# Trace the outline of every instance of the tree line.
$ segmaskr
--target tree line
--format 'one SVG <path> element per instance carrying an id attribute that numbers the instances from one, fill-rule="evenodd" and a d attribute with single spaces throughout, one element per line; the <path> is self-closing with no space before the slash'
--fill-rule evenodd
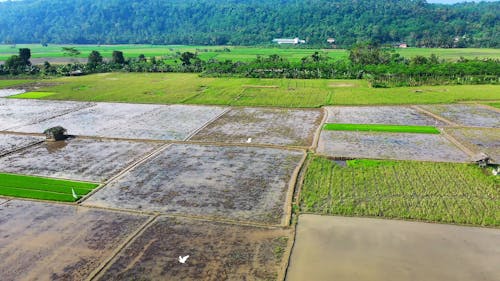
<path id="1" fill-rule="evenodd" d="M 435 55 L 406 58 L 397 53 L 392 49 L 384 48 L 374 43 L 362 43 L 354 46 L 350 51 L 348 59 L 332 59 L 320 52 L 316 52 L 309 56 L 304 57 L 298 62 L 292 62 L 278 55 L 258 56 L 253 60 L 248 62 L 215 59 L 203 60 L 199 58 L 197 53 L 188 52 L 178 53 L 167 58 L 147 57 L 141 54 L 136 58 L 125 58 L 122 51 L 113 51 L 111 60 L 105 60 L 98 51 L 91 51 L 87 63 L 51 64 L 47 62 L 40 66 L 32 65 L 30 61 L 31 51 L 25 48 L 19 49 L 19 55 L 13 55 L 0 66 L 0 75 L 70 76 L 119 71 L 124 72 L 178 72 L 199 73 L 204 76 L 215 77 L 283 78 L 312 79 L 366 79 L 370 81 L 373 87 L 384 87 L 453 84 L 500 84 L 500 61 L 493 59 L 466 59 L 462 58 L 455 62 L 445 61 Z M 78 51 L 73 48 L 66 48 L 66 52 L 76 55 Z"/>
<path id="2" fill-rule="evenodd" d="M 173 44 L 196 45 L 252 45 L 269 44 L 273 38 L 299 37 L 306 40 L 309 46 L 328 46 L 326 39 L 333 37 L 339 47 L 346 48 L 359 42 L 374 41 L 381 43 L 406 43 L 414 47 L 500 47 L 500 2 L 471 2 L 452 5 L 430 4 L 423 0 L 365 0 L 361 1 L 343 0 L 136 0 L 23 0 L 23 1 L 0 1 L 0 26 L 5 27 L 0 29 L 0 40 L 7 44 L 19 43 L 104 44 Z"/>

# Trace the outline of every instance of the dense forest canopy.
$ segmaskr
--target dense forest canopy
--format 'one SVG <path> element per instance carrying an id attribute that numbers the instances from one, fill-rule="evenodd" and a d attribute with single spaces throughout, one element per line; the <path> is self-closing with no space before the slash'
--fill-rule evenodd
<path id="1" fill-rule="evenodd" d="M 99 44 L 138 43 L 154 44 L 243 45 L 269 44 L 273 38 L 288 37 L 299 37 L 306 40 L 309 45 L 326 45 L 326 38 L 334 37 L 339 47 L 348 47 L 355 43 L 369 40 L 381 43 L 391 43 L 405 42 L 411 46 L 432 47 L 500 47 L 500 2 L 461 3 L 452 5 L 430 4 L 423 0 L 26 0 L 0 2 L 0 43 L 58 43 Z"/>

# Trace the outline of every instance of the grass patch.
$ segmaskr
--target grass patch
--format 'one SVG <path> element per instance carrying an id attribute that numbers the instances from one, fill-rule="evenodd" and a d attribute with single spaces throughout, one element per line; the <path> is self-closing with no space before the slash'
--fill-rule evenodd
<path id="1" fill-rule="evenodd" d="M 0 89 L 5 88 L 13 87 L 19 85 L 21 85 L 29 83 L 36 81 L 34 80 L 19 79 L 11 80 L 1 80 L 0 78 Z"/>
<path id="2" fill-rule="evenodd" d="M 183 73 L 106 73 L 83 76 L 55 78 L 50 81 L 57 85 L 41 88 L 39 92 L 50 92 L 55 93 L 40 99 L 63 100 L 144 103 L 171 104 L 197 104 L 243 106 L 300 107 L 319 107 L 325 105 L 381 105 L 454 103 L 460 101 L 500 100 L 500 86 L 492 85 L 421 86 L 416 93 L 416 88 L 407 87 L 383 89 L 371 88 L 368 82 L 363 80 L 290 79 L 224 78 L 201 77 L 197 74 Z M 350 87 L 333 87 L 330 85 L 346 85 Z"/>
<path id="3" fill-rule="evenodd" d="M 300 204 L 301 211 L 322 214 L 353 216 L 372 216 L 388 218 L 411 219 L 435 222 L 479 225 L 486 226 L 500 226 L 500 215 L 498 207 L 500 203 L 500 196 L 499 181 L 493 176 L 474 165 L 449 163 L 435 163 L 411 161 L 389 161 L 387 165 L 381 161 L 363 160 L 351 161 L 345 168 L 326 158 L 312 155 L 310 159 L 301 193 Z"/>
<path id="4" fill-rule="evenodd" d="M 387 132 L 410 133 L 438 134 L 441 132 L 437 128 L 430 126 L 421 126 L 399 125 L 390 125 L 368 124 L 335 124 L 331 123 L 329 124 L 325 124 L 323 130 L 344 131 L 366 131 Z"/>
<path id="5" fill-rule="evenodd" d="M 488 105 L 496 108 L 500 108 L 500 102 L 498 103 L 489 103 Z"/>
<path id="6" fill-rule="evenodd" d="M 81 182 L 54 179 L 39 177 L 21 175 L 0 173 L 0 195 L 15 197 L 28 198 L 46 200 L 68 202 L 73 202 L 77 200 L 72 195 L 72 187 L 79 198 L 87 194 L 99 185 L 95 183 Z"/>
<path id="7" fill-rule="evenodd" d="M 50 96 L 56 94 L 53 92 L 27 92 L 20 94 L 11 96 L 8 98 L 14 98 L 31 99 L 38 99 Z"/>

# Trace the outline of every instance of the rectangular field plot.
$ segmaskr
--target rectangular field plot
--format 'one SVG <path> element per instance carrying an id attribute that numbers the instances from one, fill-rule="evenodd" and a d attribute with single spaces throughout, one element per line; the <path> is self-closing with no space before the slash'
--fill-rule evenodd
<path id="1" fill-rule="evenodd" d="M 308 167 L 301 193 L 301 209 L 306 212 L 353 216 L 375 216 L 392 218 L 413 219 L 438 222 L 469 224 L 488 226 L 500 226 L 499 208 L 500 202 L 500 192 L 498 181 L 493 175 L 487 174 L 480 168 L 471 164 L 418 162 L 412 161 L 381 161 L 367 160 L 348 162 L 347 166 L 343 167 L 328 159 L 314 156 Z"/>
<path id="2" fill-rule="evenodd" d="M 12 151 L 31 145 L 44 140 L 44 138 L 42 137 L 30 136 L 23 135 L 7 134 L 0 134 L 0 156 Z"/>
<path id="3" fill-rule="evenodd" d="M 216 142 L 239 143 L 245 143 L 250 137 L 252 143 L 281 145 L 300 146 L 309 146 L 313 144 L 314 134 L 321 122 L 323 114 L 321 110 L 304 110 L 282 109 L 248 108 L 234 108 L 217 120 L 209 125 L 194 136 L 190 140 Z"/>
<path id="4" fill-rule="evenodd" d="M 67 179 L 97 182 L 105 181 L 142 156 L 159 146 L 159 144 L 127 141 L 112 141 L 81 139 L 76 138 L 64 141 L 52 142 L 46 142 L 8 155 L 4 157 L 0 158 L 0 172 L 42 176 Z"/>
<path id="5" fill-rule="evenodd" d="M 274 224 L 283 224 L 286 208 L 286 199 L 289 192 L 290 179 L 303 156 L 303 152 L 266 148 L 242 147 L 227 147 L 174 144 L 153 158 L 131 170 L 122 177 L 112 182 L 86 200 L 83 204 L 108 207 L 181 214 Z"/>
<path id="6" fill-rule="evenodd" d="M 414 108 L 402 106 L 361 106 L 357 107 L 325 107 L 328 113 L 327 123 L 360 124 L 381 124 L 404 125 L 436 126 L 446 125 L 445 123 L 420 112 Z"/>
<path id="7" fill-rule="evenodd" d="M 89 106 L 91 103 L 77 102 L 49 101 L 30 100 L 10 99 L 0 99 L 0 130 L 8 130 L 17 131 L 18 126 L 30 125 L 57 116 L 78 110 Z M 31 131 L 34 133 L 41 133 L 49 127 L 41 127 L 34 131 Z"/>
<path id="8" fill-rule="evenodd" d="M 341 131 L 363 131 L 386 132 L 391 132 L 414 133 L 439 134 L 440 132 L 438 129 L 432 126 L 406 125 L 391 125 L 369 124 L 349 124 L 327 123 L 323 128 L 324 130 Z"/>
<path id="9" fill-rule="evenodd" d="M 318 153 L 329 156 L 337 157 L 356 158 L 392 159 L 399 160 L 410 160 L 454 162 L 466 162 L 470 161 L 470 157 L 465 153 L 441 135 L 427 134 L 399 133 L 365 132 L 343 131 L 322 131 L 318 147 Z"/>
<path id="10" fill-rule="evenodd" d="M 390 281 L 413 280 L 440 281 L 468 281 L 473 280 L 498 281 L 500 253 L 499 248 L 492 245 L 500 245 L 500 231 L 496 229 L 397 221 L 376 219 L 335 217 L 311 215 L 301 215 L 298 220 L 297 231 L 294 247 L 287 273 L 287 281 L 301 281 L 305 280 L 324 281 Z"/>
<path id="11" fill-rule="evenodd" d="M 92 107 L 55 118 L 36 124 L 20 128 L 19 131 L 24 132 L 39 132 L 54 126 L 62 126 L 67 129 L 69 134 L 75 135 L 108 137 L 113 138 L 172 140 L 183 140 L 196 130 L 201 127 L 207 122 L 225 111 L 220 107 L 174 105 L 169 106 L 161 105 L 127 104 L 113 103 L 99 103 Z"/>
<path id="12" fill-rule="evenodd" d="M 460 125 L 466 126 L 489 127 L 496 128 L 500 128 L 500 112 L 488 109 L 479 105 L 467 104 L 455 104 L 451 105 L 426 105 L 418 106 L 431 112 L 447 119 Z"/>
<path id="13" fill-rule="evenodd" d="M 477 153 L 481 152 L 485 153 L 493 159 L 499 162 L 500 160 L 500 129 L 486 128 L 446 128 L 446 132 L 450 134 L 462 144 L 464 145 L 469 149 Z"/>
<path id="14" fill-rule="evenodd" d="M 47 200 L 69 202 L 73 202 L 92 191 L 99 184 L 92 183 L 68 181 L 53 179 L 20 175 L 0 173 L 0 195 L 14 197 L 29 198 Z"/>
<path id="15" fill-rule="evenodd" d="M 123 243 L 125 239 L 145 223 L 147 217 L 143 216 L 64 205 L 12 200 L 0 206 L 0 252 L 2 280 L 85 280 L 91 272 L 112 255 L 114 249 Z"/>
<path id="16" fill-rule="evenodd" d="M 291 230 L 261 228 L 232 225 L 214 222 L 208 222 L 175 218 L 159 218 L 117 256 L 96 280 L 106 281 L 111 280 L 223 280 L 281 280 L 284 270 L 284 259 L 288 241 L 291 237 Z M 190 255 L 185 264 L 180 264 L 177 257 Z"/>

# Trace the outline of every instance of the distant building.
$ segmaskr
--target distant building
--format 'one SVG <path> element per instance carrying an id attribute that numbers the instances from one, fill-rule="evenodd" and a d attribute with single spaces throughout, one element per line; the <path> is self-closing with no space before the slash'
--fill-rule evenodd
<path id="1" fill-rule="evenodd" d="M 333 38 L 328 38 L 327 41 L 329 44 L 334 44 L 335 43 L 335 39 Z"/>
<path id="2" fill-rule="evenodd" d="M 401 48 L 408 48 L 408 45 L 405 43 L 400 43 L 398 47 Z"/>
<path id="3" fill-rule="evenodd" d="M 303 44 L 307 42 L 304 40 L 302 40 L 297 37 L 292 39 L 281 38 L 277 39 L 273 39 L 273 42 L 280 44 L 292 44 L 296 45 L 299 44 Z"/>

